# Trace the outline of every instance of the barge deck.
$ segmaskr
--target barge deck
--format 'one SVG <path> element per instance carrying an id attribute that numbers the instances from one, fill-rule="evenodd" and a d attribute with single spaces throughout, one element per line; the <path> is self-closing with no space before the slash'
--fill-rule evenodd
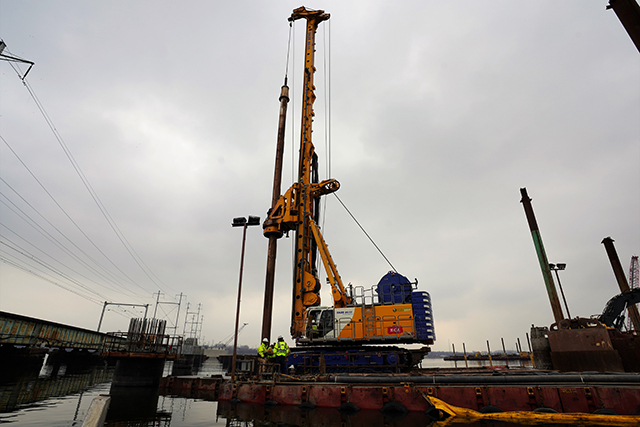
<path id="1" fill-rule="evenodd" d="M 568 373 L 527 371 L 519 372 L 490 371 L 469 373 L 459 372 L 406 374 L 363 374 L 325 375 L 298 377 L 275 374 L 270 380 L 245 380 L 233 382 L 219 376 L 207 378 L 191 377 L 164 377 L 161 386 L 163 394 L 177 394 L 226 402 L 271 405 L 289 405 L 311 408 L 332 408 L 358 410 L 383 410 L 391 408 L 404 412 L 425 412 L 433 408 L 432 397 L 453 406 L 481 412 L 498 411 L 525 411 L 592 414 L 599 413 L 640 416 L 640 373 L 600 373 L 594 372 Z M 640 417 L 635 420 L 640 424 Z"/>

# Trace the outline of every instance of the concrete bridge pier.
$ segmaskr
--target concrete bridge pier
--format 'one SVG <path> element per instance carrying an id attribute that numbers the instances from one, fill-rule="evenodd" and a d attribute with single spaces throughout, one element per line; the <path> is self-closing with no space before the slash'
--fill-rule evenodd
<path id="1" fill-rule="evenodd" d="M 194 355 L 182 355 L 174 360 L 171 373 L 172 376 L 184 376 L 193 375 L 195 364 Z"/>
<path id="2" fill-rule="evenodd" d="M 25 376 L 32 376 L 37 377 L 45 359 L 46 350 L 42 349 L 34 349 L 26 348 L 20 349 L 10 345 L 0 345 L 0 379 L 0 384 L 14 382 L 19 378 Z"/>
<path id="3" fill-rule="evenodd" d="M 166 321 L 157 319 L 148 319 L 131 319 L 128 331 L 124 337 L 124 341 L 117 341 L 114 348 L 109 347 L 109 342 L 103 355 L 117 360 L 112 383 L 112 387 L 154 387 L 158 389 L 163 372 L 165 360 L 169 358 L 173 358 L 180 348 L 180 343 L 173 342 L 168 335 L 165 335 Z"/>
<path id="4" fill-rule="evenodd" d="M 163 373 L 165 360 L 163 359 L 156 359 L 131 357 L 117 360 L 111 387 L 158 387 Z"/>
<path id="5" fill-rule="evenodd" d="M 111 400 L 106 419 L 112 421 L 151 418 L 156 416 L 159 396 L 159 387 L 143 387 L 121 386 L 115 386 L 112 384 L 109 395 Z"/>
<path id="6" fill-rule="evenodd" d="M 107 420 L 126 420 L 156 417 L 159 394 L 159 387 L 164 368 L 165 358 L 128 357 L 117 359 L 109 394 L 111 401 L 107 415 Z"/>
<path id="7" fill-rule="evenodd" d="M 102 355 L 117 360 L 110 390 L 111 403 L 107 415 L 107 420 L 123 420 L 156 417 L 160 383 L 166 358 L 173 359 L 180 349 L 181 341 L 178 337 L 176 342 L 169 336 L 165 334 L 166 323 L 163 319 L 131 319 L 128 332 L 122 337 L 124 341 L 116 342 L 112 347 L 109 341 Z"/>

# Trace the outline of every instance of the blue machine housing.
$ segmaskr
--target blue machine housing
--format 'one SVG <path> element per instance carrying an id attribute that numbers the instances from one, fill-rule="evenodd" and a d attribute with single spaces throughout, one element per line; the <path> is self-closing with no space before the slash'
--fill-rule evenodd
<path id="1" fill-rule="evenodd" d="M 382 277 L 377 285 L 376 289 L 380 302 L 387 304 L 392 303 L 399 304 L 410 303 L 411 301 L 412 290 L 413 284 L 404 276 L 395 272 L 391 271 Z"/>
<path id="2" fill-rule="evenodd" d="M 431 301 L 429 293 L 425 291 L 412 291 L 411 302 L 413 310 L 415 327 L 416 329 L 416 338 L 420 341 L 435 341 L 435 332 L 433 320 Z"/>
<path id="3" fill-rule="evenodd" d="M 435 341 L 435 334 L 430 296 L 428 292 L 415 290 L 414 287 L 417 283 L 412 283 L 404 276 L 391 270 L 385 275 L 381 279 L 377 285 L 376 289 L 380 302 L 387 304 L 412 304 L 417 340 L 422 342 L 427 341 Z"/>

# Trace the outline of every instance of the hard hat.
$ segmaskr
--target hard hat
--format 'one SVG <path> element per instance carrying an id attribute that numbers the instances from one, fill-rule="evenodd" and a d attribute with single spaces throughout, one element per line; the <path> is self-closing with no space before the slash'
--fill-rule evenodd
<path id="1" fill-rule="evenodd" d="M 262 342 L 267 343 L 268 343 L 268 339 L 267 338 L 263 338 Z"/>
<path id="2" fill-rule="evenodd" d="M 280 334 L 280 336 L 278 336 L 278 340 L 283 340 L 283 338 Z"/>

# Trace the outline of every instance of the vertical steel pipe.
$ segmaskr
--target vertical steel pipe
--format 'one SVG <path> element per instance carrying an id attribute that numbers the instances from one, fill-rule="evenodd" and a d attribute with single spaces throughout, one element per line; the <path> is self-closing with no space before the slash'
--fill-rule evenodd
<path id="1" fill-rule="evenodd" d="M 531 201 L 527 194 L 526 188 L 520 188 L 521 196 L 521 200 L 530 229 L 542 272 L 554 317 L 556 323 L 564 319 L 562 310 L 551 272 L 538 226 L 532 206 Z"/>
<path id="2" fill-rule="evenodd" d="M 629 292 L 630 290 L 627 279 L 615 248 L 613 244 L 614 240 L 610 237 L 605 237 L 602 242 L 604 245 L 621 292 Z M 640 331 L 640 314 L 636 305 L 631 303 L 628 307 L 629 316 L 633 324 L 636 331 Z"/>
<path id="3" fill-rule="evenodd" d="M 640 52 L 640 6 L 636 0 L 610 0 L 606 8 L 607 9 L 613 9 L 635 46 Z"/>
<path id="4" fill-rule="evenodd" d="M 268 243 L 267 265 L 266 270 L 262 328 L 262 338 L 266 338 L 271 342 L 270 336 L 272 323 L 273 303 L 275 275 L 275 270 L 278 236 L 270 235 Z M 287 108 L 289 100 L 289 89 L 287 85 L 287 80 L 285 77 L 285 84 L 281 87 L 280 102 L 279 123 L 278 128 L 274 178 L 271 209 L 274 209 L 281 195 L 281 188 L 285 134 Z"/>

